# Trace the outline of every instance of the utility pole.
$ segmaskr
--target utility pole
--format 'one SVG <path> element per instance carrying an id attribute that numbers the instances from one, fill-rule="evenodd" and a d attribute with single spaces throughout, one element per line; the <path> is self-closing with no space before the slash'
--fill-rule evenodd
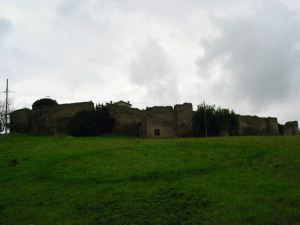
<path id="1" fill-rule="evenodd" d="M 204 115 L 205 123 L 205 127 L 206 139 L 207 137 L 207 127 L 206 116 L 206 112 L 205 101 L 203 102 L 204 108 Z"/>
<path id="2" fill-rule="evenodd" d="M 6 87 L 6 102 L 5 117 L 5 141 L 6 141 L 8 140 L 7 135 L 7 120 L 8 108 L 7 110 L 8 106 L 8 80 L 7 78 Z"/>

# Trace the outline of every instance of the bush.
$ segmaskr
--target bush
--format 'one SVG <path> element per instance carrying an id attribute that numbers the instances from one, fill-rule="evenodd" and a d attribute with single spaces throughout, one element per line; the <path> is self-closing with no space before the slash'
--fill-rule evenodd
<path id="1" fill-rule="evenodd" d="M 36 101 L 32 104 L 32 110 L 40 109 L 44 107 L 53 106 L 58 105 L 57 101 L 49 98 L 42 98 L 44 99 L 40 99 Z"/>
<path id="2" fill-rule="evenodd" d="M 97 104 L 94 110 L 83 110 L 76 113 L 72 118 L 68 127 L 68 133 L 72 135 L 73 136 L 97 136 L 101 134 L 102 133 L 106 133 L 111 132 L 115 124 L 115 120 L 111 115 L 107 107 L 99 104 Z"/>

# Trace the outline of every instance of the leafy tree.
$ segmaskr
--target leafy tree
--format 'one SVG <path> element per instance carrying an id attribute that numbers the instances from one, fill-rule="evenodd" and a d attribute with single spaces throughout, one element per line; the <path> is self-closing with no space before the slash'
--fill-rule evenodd
<path id="1" fill-rule="evenodd" d="M 203 104 L 198 105 L 197 111 L 194 112 L 192 119 L 192 123 L 195 136 L 204 137 L 206 136 L 205 125 L 207 126 L 207 130 L 208 136 L 218 136 L 221 131 L 225 131 L 229 133 L 229 135 L 233 136 L 238 134 L 239 126 L 239 116 L 235 114 L 233 110 L 229 112 L 229 109 L 223 109 L 219 106 L 217 109 L 215 105 L 209 105 L 205 106 L 205 110 Z M 205 123 L 205 119 L 204 112 L 206 115 L 206 125 Z"/>
<path id="2" fill-rule="evenodd" d="M 73 136 L 97 136 L 101 134 L 102 133 L 106 133 L 111 132 L 116 122 L 109 112 L 109 109 L 105 106 L 98 104 L 97 104 L 94 110 L 83 110 L 76 113 L 72 118 L 68 127 L 68 133 L 69 133 Z"/>
<path id="3" fill-rule="evenodd" d="M 232 109 L 231 111 L 229 119 L 230 117 L 230 124 L 229 135 L 231 136 L 235 136 L 239 135 L 240 124 L 239 119 L 239 115 L 235 114 L 235 113 Z"/>
<path id="4" fill-rule="evenodd" d="M 40 99 L 36 101 L 32 104 L 32 108 L 33 110 L 40 109 L 44 107 L 53 106 L 58 105 L 57 101 L 49 98 L 42 98 L 44 99 Z"/>

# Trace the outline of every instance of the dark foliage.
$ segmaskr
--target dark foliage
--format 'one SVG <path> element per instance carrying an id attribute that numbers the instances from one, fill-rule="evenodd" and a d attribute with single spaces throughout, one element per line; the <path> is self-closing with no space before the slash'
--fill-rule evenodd
<path id="1" fill-rule="evenodd" d="M 111 115 L 107 107 L 99 104 L 97 104 L 94 110 L 83 110 L 76 113 L 72 118 L 68 127 L 68 133 L 72 135 L 73 136 L 97 136 L 101 134 L 102 133 L 106 133 L 111 132 L 115 124 L 115 120 Z"/>
<path id="2" fill-rule="evenodd" d="M 282 135 L 284 135 L 284 125 L 278 123 L 279 134 Z"/>
<path id="3" fill-rule="evenodd" d="M 116 121 L 111 115 L 109 111 L 108 107 L 104 106 L 105 105 L 96 104 L 95 110 L 94 110 L 96 117 L 96 121 L 97 125 L 100 129 L 100 133 L 110 133 L 115 125 Z"/>
<path id="4" fill-rule="evenodd" d="M 36 101 L 32 104 L 32 108 L 33 110 L 40 109 L 44 107 L 46 107 L 58 105 L 57 101 L 49 98 L 42 98 L 44 99 L 40 99 Z"/>
<path id="5" fill-rule="evenodd" d="M 100 131 L 100 130 L 96 123 L 96 115 L 94 111 L 88 110 L 83 110 L 78 112 L 71 118 L 70 124 L 68 128 L 68 132 L 73 136 L 95 136 L 99 135 Z"/>
<path id="6" fill-rule="evenodd" d="M 233 110 L 229 111 L 229 109 L 223 109 L 219 106 L 217 109 L 214 105 L 205 105 L 205 109 L 203 104 L 198 105 L 198 109 L 194 112 L 192 120 L 194 135 L 200 137 L 206 137 L 205 124 L 205 118 L 204 114 L 206 114 L 206 120 L 207 132 L 208 136 L 219 136 L 220 132 L 224 131 L 228 132 L 230 136 L 238 135 L 239 125 L 239 116 L 235 114 Z"/>

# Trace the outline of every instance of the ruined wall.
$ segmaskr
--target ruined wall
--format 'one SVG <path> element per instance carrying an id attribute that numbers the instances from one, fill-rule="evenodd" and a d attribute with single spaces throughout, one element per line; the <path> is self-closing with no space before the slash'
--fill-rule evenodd
<path id="1" fill-rule="evenodd" d="M 146 108 L 147 115 L 152 115 L 160 118 L 167 121 L 175 123 L 174 122 L 174 111 L 172 106 L 156 106 L 152 107 Z"/>
<path id="2" fill-rule="evenodd" d="M 152 115 L 147 115 L 145 120 L 143 120 L 147 123 L 145 127 L 146 127 L 145 137 L 150 138 L 176 138 L 177 136 L 177 125 L 173 123 L 160 118 Z"/>
<path id="3" fill-rule="evenodd" d="M 112 104 L 106 104 L 106 105 L 109 109 L 109 110 L 112 115 L 116 120 L 116 124 L 113 130 L 113 133 L 130 136 L 140 136 L 140 132 L 141 132 L 140 128 L 141 124 L 143 118 L 146 114 L 145 110 L 140 110 L 136 108 L 131 108 L 127 106 L 120 106 Z"/>
<path id="4" fill-rule="evenodd" d="M 80 103 L 64 104 L 44 108 L 36 110 L 23 109 L 14 111 L 11 115 L 11 127 L 12 125 L 11 133 L 22 133 L 45 134 L 54 134 L 56 130 L 56 132 L 62 133 L 66 133 L 68 124 L 71 119 L 78 111 L 83 110 L 93 110 L 94 106 L 94 102 L 84 102 Z"/>
<path id="5" fill-rule="evenodd" d="M 128 107 L 128 105 L 121 106 L 117 104 L 106 104 L 112 115 L 116 120 L 116 125 L 113 132 L 120 135 L 135 136 L 150 138 L 165 137 L 193 137 L 192 126 L 192 118 L 193 112 L 191 103 L 185 103 L 181 105 L 169 106 L 164 107 L 160 106 L 153 107 L 142 110 L 135 108 Z M 80 103 L 64 104 L 45 108 L 38 110 L 22 109 L 12 112 L 10 117 L 12 134 L 13 133 L 55 134 L 53 132 L 65 133 L 69 122 L 76 113 L 81 110 L 93 110 L 94 106 L 94 102 L 84 102 Z M 240 135 L 279 135 L 279 131 L 278 127 L 277 118 L 260 118 L 256 116 L 240 116 Z M 284 130 L 284 135 L 298 135 L 298 121 L 285 123 Z M 154 131 L 159 129 L 159 135 Z"/>
<path id="6" fill-rule="evenodd" d="M 10 115 L 10 132 L 13 133 L 30 133 L 30 127 L 31 129 L 30 120 L 30 114 L 31 110 L 27 108 L 23 108 L 25 109 L 21 109 L 13 111 Z"/>
<path id="7" fill-rule="evenodd" d="M 78 111 L 85 110 L 94 110 L 94 102 L 84 102 L 80 103 L 65 104 L 48 107 L 42 109 L 36 110 L 32 110 L 30 116 L 32 128 L 31 126 L 31 132 L 35 134 L 54 134 L 56 130 L 56 132 L 63 133 L 67 133 L 67 127 L 71 119 Z"/>
<path id="8" fill-rule="evenodd" d="M 284 128 L 284 135 L 299 135 L 298 132 L 298 122 L 296 121 L 291 121 L 293 122 L 288 122 L 284 125 L 283 130 Z"/>
<path id="9" fill-rule="evenodd" d="M 193 108 L 191 103 L 185 103 L 181 105 L 175 105 L 174 107 L 174 111 L 175 123 L 178 124 L 178 137 L 191 137 L 193 136 L 192 123 Z"/>
<path id="10" fill-rule="evenodd" d="M 246 136 L 251 135 L 255 136 L 262 135 L 279 135 L 278 125 L 277 120 L 277 118 L 272 118 L 270 117 L 266 118 L 262 118 L 255 116 L 241 116 L 239 117 L 240 125 L 240 131 L 239 131 L 241 136 Z"/>
<path id="11" fill-rule="evenodd" d="M 192 137 L 192 123 L 191 121 L 193 112 L 191 103 L 185 103 L 182 105 L 176 105 L 173 110 L 173 106 L 158 106 L 146 108 L 146 110 L 142 110 L 134 108 L 130 108 L 126 106 L 122 106 L 110 103 L 105 104 L 109 109 L 112 115 L 116 120 L 116 125 L 113 131 L 114 133 L 123 135 L 134 136 L 147 137 L 145 138 L 151 137 L 155 138 L 154 129 L 161 129 L 161 137 Z M 176 128 L 176 132 L 174 135 L 174 125 Z"/>

